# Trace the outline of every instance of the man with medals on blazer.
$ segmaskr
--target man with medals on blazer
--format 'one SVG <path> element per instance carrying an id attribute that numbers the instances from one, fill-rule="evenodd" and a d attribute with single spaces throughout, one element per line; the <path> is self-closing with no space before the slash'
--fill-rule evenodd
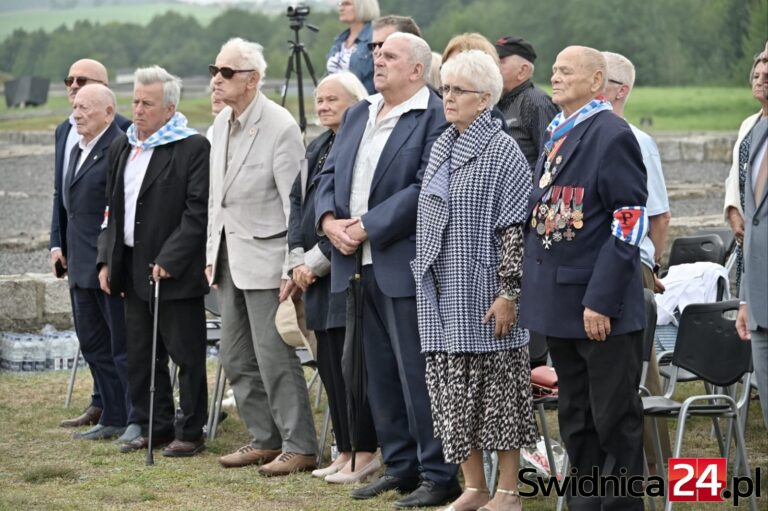
<path id="1" fill-rule="evenodd" d="M 602 98 L 606 79 L 606 61 L 600 52 L 590 48 L 571 45 L 558 54 L 552 74 L 553 100 L 562 110 L 547 128 L 548 141 L 537 163 L 526 228 L 520 319 L 522 326 L 546 336 L 560 388 L 558 414 L 561 434 L 577 477 L 592 475 L 624 477 L 643 474 L 642 427 L 642 406 L 637 392 L 641 374 L 642 336 L 645 318 L 639 243 L 647 233 L 646 197 L 646 174 L 639 146 L 627 122 L 612 113 L 611 105 Z M 610 494 L 602 497 L 582 496 L 568 497 L 570 510 L 643 510 L 642 500 L 619 494 L 616 485 L 607 485 Z"/>

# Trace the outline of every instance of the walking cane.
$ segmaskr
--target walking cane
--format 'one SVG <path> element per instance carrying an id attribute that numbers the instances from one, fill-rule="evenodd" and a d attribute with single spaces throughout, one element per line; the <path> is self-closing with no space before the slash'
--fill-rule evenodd
<path id="1" fill-rule="evenodd" d="M 154 285 L 154 305 L 153 332 L 151 356 L 150 396 L 148 442 L 148 448 L 146 461 L 146 465 L 154 465 L 153 454 L 153 423 L 155 392 L 155 378 L 156 364 L 157 342 L 158 330 L 159 308 L 159 303 L 160 281 L 153 281 L 151 274 L 150 277 L 150 284 Z"/>

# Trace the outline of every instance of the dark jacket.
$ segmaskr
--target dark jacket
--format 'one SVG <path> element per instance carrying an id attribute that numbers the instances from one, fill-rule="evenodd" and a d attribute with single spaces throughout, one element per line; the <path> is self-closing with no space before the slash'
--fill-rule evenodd
<path id="1" fill-rule="evenodd" d="M 109 175 L 107 185 L 109 212 L 107 226 L 99 238 L 98 264 L 108 264 L 111 293 L 125 291 L 125 279 L 132 278 L 137 295 L 144 300 L 149 300 L 149 284 L 150 264 L 157 263 L 170 273 L 171 277 L 162 282 L 161 300 L 183 299 L 204 295 L 209 289 L 204 275 L 209 185 L 209 142 L 202 135 L 194 135 L 185 139 L 155 148 L 138 195 L 135 219 L 133 265 L 127 275 L 123 257 L 124 253 L 123 230 L 125 209 L 124 200 L 124 171 L 131 149 L 127 136 L 121 136 L 112 143 L 109 155 Z"/>
<path id="2" fill-rule="evenodd" d="M 524 242 L 525 246 L 520 312 L 520 321 L 523 327 L 548 336 L 566 338 L 586 338 L 583 317 L 584 308 L 588 307 L 611 318 L 611 336 L 644 329 L 645 320 L 642 278 L 638 247 L 618 239 L 611 232 L 614 211 L 622 207 L 644 206 L 647 198 L 646 175 L 638 142 L 626 122 L 610 111 L 603 111 L 573 128 L 558 152 L 554 165 L 558 169 L 551 184 L 543 189 L 539 186 L 545 160 L 541 156 L 537 163 L 532 194 L 529 200 Z M 583 227 L 572 230 L 575 234 L 571 242 L 564 238 L 546 248 L 543 239 L 531 225 L 531 214 L 548 188 L 557 186 L 583 187 Z"/>
<path id="3" fill-rule="evenodd" d="M 317 235 L 315 215 L 315 195 L 317 179 L 321 169 L 318 165 L 318 161 L 329 148 L 333 140 L 333 132 L 328 130 L 315 139 L 307 148 L 306 155 L 308 169 L 306 187 L 302 201 L 301 175 L 297 176 L 290 194 L 291 210 L 289 221 L 288 236 L 289 250 L 300 248 L 307 252 L 317 245 L 327 259 L 331 260 L 331 244 L 328 239 Z M 317 279 L 307 290 L 304 295 L 305 305 L 305 315 L 307 327 L 312 330 L 325 330 L 344 326 L 346 313 L 346 293 L 331 293 L 331 278 L 329 274 Z"/>

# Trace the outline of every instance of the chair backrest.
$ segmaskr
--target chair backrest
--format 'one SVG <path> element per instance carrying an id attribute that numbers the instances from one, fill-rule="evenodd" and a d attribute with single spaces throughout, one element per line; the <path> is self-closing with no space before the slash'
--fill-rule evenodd
<path id="1" fill-rule="evenodd" d="M 532 368 L 546 364 L 548 356 L 548 346 L 546 342 L 546 336 L 535 332 L 530 332 L 530 339 L 528 347 L 530 358 L 530 364 Z"/>
<path id="2" fill-rule="evenodd" d="M 721 237 L 716 234 L 701 235 L 685 237 L 681 237 L 674 240 L 670 251 L 668 267 L 676 265 L 703 261 L 704 262 L 712 262 L 723 265 L 725 264 L 725 246 Z"/>
<path id="3" fill-rule="evenodd" d="M 700 230 L 695 233 L 696 236 L 714 234 L 719 236 L 723 242 L 724 246 L 726 250 L 726 257 L 734 249 L 736 244 L 736 240 L 733 231 L 729 228 L 720 228 L 714 229 L 706 229 Z"/>
<path id="4" fill-rule="evenodd" d="M 718 386 L 728 386 L 734 384 L 746 373 L 751 372 L 751 344 L 742 341 L 735 330 L 735 318 L 740 303 L 736 300 L 730 301 L 688 305 L 683 312 L 680 322 L 677 339 L 671 364 L 687 370 L 706 381 Z"/>
<path id="5" fill-rule="evenodd" d="M 205 307 L 208 312 L 217 317 L 221 316 L 219 305 L 217 297 L 217 292 L 215 288 L 210 288 L 209 293 L 205 297 Z"/>

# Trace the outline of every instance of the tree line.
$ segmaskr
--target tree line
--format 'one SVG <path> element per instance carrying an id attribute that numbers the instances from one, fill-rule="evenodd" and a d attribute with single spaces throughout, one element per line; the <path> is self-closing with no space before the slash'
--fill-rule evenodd
<path id="1" fill-rule="evenodd" d="M 536 62 L 536 81 L 547 82 L 556 54 L 566 45 L 581 44 L 624 54 L 636 64 L 640 85 L 745 85 L 752 58 L 768 40 L 768 2 L 764 0 L 447 0 L 380 0 L 383 14 L 395 13 L 411 15 L 417 20 L 433 50 L 440 52 L 450 38 L 457 33 L 476 31 L 493 40 L 504 35 L 520 35 L 533 43 L 539 56 Z M 204 27 L 193 17 L 171 12 L 156 17 L 145 26 L 128 23 L 95 23 L 80 21 L 71 27 L 62 26 L 52 32 L 16 30 L 0 44 L 0 70 L 14 76 L 32 74 L 58 80 L 64 77 L 72 61 L 88 56 L 102 61 L 112 71 L 158 64 L 183 77 L 204 74 L 223 42 L 237 35 L 263 44 L 269 68 L 267 77 L 283 78 L 293 35 L 285 15 L 270 15 L 230 8 Z M 317 33 L 304 29 L 299 31 L 319 78 L 325 70 L 325 55 L 333 39 L 345 27 L 339 23 L 335 12 L 326 13 L 313 11 L 307 21 L 321 30 Z"/>

